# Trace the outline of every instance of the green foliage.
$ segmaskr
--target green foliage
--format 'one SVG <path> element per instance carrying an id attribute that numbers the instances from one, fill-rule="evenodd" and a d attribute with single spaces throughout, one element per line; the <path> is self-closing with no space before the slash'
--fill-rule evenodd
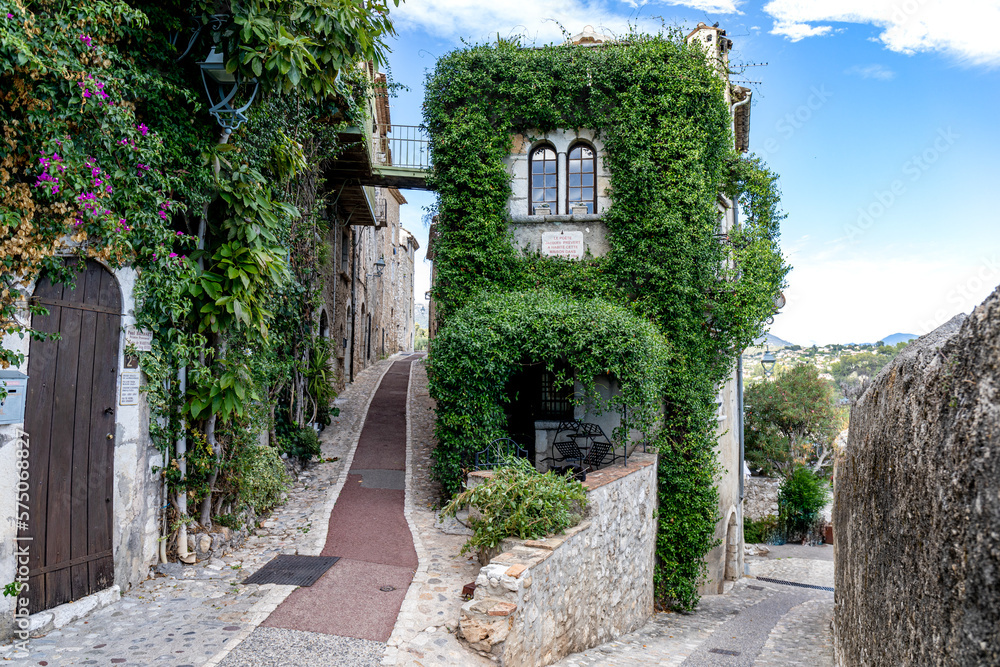
<path id="1" fill-rule="evenodd" d="M 3 592 L 3 597 L 17 597 L 24 585 L 22 582 L 15 581 L 4 585 Z"/>
<path id="2" fill-rule="evenodd" d="M 457 313 L 435 339 L 434 352 L 428 363 L 430 389 L 439 406 L 436 430 L 439 445 L 434 452 L 434 474 L 450 497 L 461 488 L 463 468 L 468 468 L 474 453 L 496 438 L 507 436 L 504 407 L 513 397 L 508 394 L 508 381 L 524 364 L 541 363 L 552 371 L 560 360 L 575 368 L 587 398 L 600 409 L 623 412 L 623 421 L 612 437 L 620 442 L 630 427 L 651 433 L 664 384 L 669 354 L 667 343 L 653 325 L 622 308 L 599 299 L 574 300 L 543 290 L 530 292 L 481 294 L 477 302 Z M 602 374 L 619 380 L 621 392 L 606 403 L 596 392 L 595 379 Z M 564 376 L 561 383 L 565 386 L 573 380 Z"/>
<path id="3" fill-rule="evenodd" d="M 825 461 L 824 456 L 840 428 L 841 416 L 835 404 L 831 384 L 821 378 L 815 366 L 802 364 L 779 374 L 774 381 L 765 381 L 747 387 L 745 394 L 745 443 L 746 459 L 751 467 L 769 474 L 788 469 L 794 461 L 809 462 L 822 465 Z"/>
<path id="4" fill-rule="evenodd" d="M 744 515 L 743 524 L 745 542 L 749 544 L 755 544 L 770 543 L 780 535 L 778 516 L 770 515 L 759 520 L 754 520 Z"/>
<path id="5" fill-rule="evenodd" d="M 271 428 L 273 406 L 284 405 L 296 425 L 314 413 L 303 394 L 320 403 L 328 396 L 311 351 L 314 303 L 321 287 L 315 268 L 320 228 L 329 226 L 320 178 L 321 162 L 337 155 L 337 131 L 364 118 L 357 102 L 371 87 L 361 61 L 384 61 L 384 38 L 393 35 L 385 1 L 325 0 L 241 3 L 223 6 L 201 0 L 60 2 L 0 0 L 0 88 L 6 97 L 0 113 L 5 142 L 0 142 L 0 331 L 42 338 L 15 317 L 32 281 L 42 270 L 67 283 L 74 279 L 60 258 L 69 254 L 97 258 L 116 268 L 127 265 L 136 269 L 136 324 L 153 332 L 152 351 L 141 355 L 151 416 L 149 433 L 166 460 L 161 472 L 171 489 L 196 501 L 220 492 L 229 502 L 248 501 L 259 510 L 276 502 L 283 480 L 277 448 L 260 449 L 257 437 Z M 244 76 L 258 75 L 263 87 L 243 126 L 220 145 L 218 124 L 207 114 L 197 63 L 214 43 Z M 180 60 L 170 33 L 184 46 L 193 15 L 206 24 L 189 56 Z M 233 17 L 232 29 L 213 30 L 208 17 L 221 12 Z M 2 348 L 0 366 L 23 362 L 23 354 Z M 316 445 L 304 435 L 297 451 L 312 451 Z M 184 437 L 188 453 L 179 458 L 175 446 Z"/>
<path id="6" fill-rule="evenodd" d="M 251 446 L 245 449 L 240 457 L 235 463 L 233 473 L 234 479 L 239 489 L 238 498 L 240 502 L 252 508 L 259 515 L 271 509 L 280 503 L 290 483 L 282 460 L 277 449 L 273 447 Z"/>
<path id="7" fill-rule="evenodd" d="M 308 422 L 314 422 L 326 425 L 330 423 L 331 414 L 335 416 L 339 414 L 339 408 L 331 408 L 332 402 L 338 395 L 334 387 L 332 374 L 330 367 L 332 357 L 329 341 L 321 338 L 317 338 L 312 341 L 312 347 L 308 362 L 303 370 L 306 382 L 306 388 L 309 397 L 313 404 L 312 417 Z"/>
<path id="8" fill-rule="evenodd" d="M 458 491 L 457 476 L 469 453 L 502 433 L 503 384 L 519 363 L 565 361 L 576 369 L 575 379 L 587 384 L 605 371 L 634 386 L 624 403 L 642 413 L 637 422 L 649 426 L 650 410 L 663 408 L 661 431 L 651 438 L 661 450 L 657 592 L 662 603 L 693 607 L 704 554 L 712 547 L 716 516 L 713 401 L 719 384 L 731 373 L 737 354 L 759 337 L 788 269 L 777 247 L 779 220 L 777 179 L 758 158 L 740 158 L 734 151 L 722 82 L 701 52 L 674 33 L 654 36 L 633 34 L 599 48 L 559 46 L 525 49 L 502 39 L 494 46 L 475 46 L 444 55 L 428 78 L 424 110 L 434 160 L 428 183 L 438 192 L 434 298 L 439 322 L 430 362 L 431 389 L 438 402 L 438 437 L 434 468 L 448 494 Z M 529 142 L 557 128 L 587 128 L 595 131 L 606 149 L 601 155 L 610 174 L 611 207 L 604 214 L 610 248 L 607 256 L 576 261 L 521 254 L 509 238 L 507 205 L 511 190 L 507 163 L 515 134 Z M 722 244 L 718 239 L 718 193 L 738 197 L 743 225 Z M 576 327 L 577 314 L 591 313 L 590 333 Z M 655 352 L 652 365 L 631 356 L 639 348 Z M 536 305 L 527 301 L 526 290 L 547 290 Z M 614 307 L 613 327 L 603 320 Z"/>
<path id="9" fill-rule="evenodd" d="M 804 466 L 797 466 L 782 482 L 779 488 L 778 504 L 780 526 L 787 539 L 799 539 L 810 531 L 816 522 L 820 512 L 830 498 L 826 481 Z"/>
<path id="10" fill-rule="evenodd" d="M 415 336 L 414 351 L 424 351 L 428 349 L 429 335 L 427 330 L 422 327 L 419 323 L 415 323 Z"/>
<path id="11" fill-rule="evenodd" d="M 538 473 L 527 459 L 513 458 L 494 470 L 493 476 L 481 484 L 454 497 L 442 511 L 442 515 L 453 515 L 468 504 L 480 511 L 480 518 L 471 519 L 473 534 L 462 548 L 462 553 L 472 550 L 488 551 L 498 547 L 505 538 L 534 539 L 561 532 L 581 521 L 587 500 L 585 487 L 570 475 L 562 476 L 552 472 Z"/>
<path id="12" fill-rule="evenodd" d="M 908 342 L 902 341 L 894 346 L 880 344 L 870 349 L 864 349 L 859 352 L 842 354 L 839 359 L 830 366 L 830 373 L 838 384 L 843 394 L 849 397 L 855 394 L 866 379 L 873 378 L 887 365 L 907 346 Z"/>

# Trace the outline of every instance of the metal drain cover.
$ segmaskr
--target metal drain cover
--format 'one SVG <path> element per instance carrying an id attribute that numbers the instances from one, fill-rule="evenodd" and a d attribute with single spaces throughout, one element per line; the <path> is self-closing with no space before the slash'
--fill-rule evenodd
<path id="1" fill-rule="evenodd" d="M 739 656 L 741 652 L 737 651 L 723 649 L 713 648 L 708 650 L 708 652 L 718 654 L 732 656 Z"/>
<path id="2" fill-rule="evenodd" d="M 382 592 L 390 592 L 396 590 L 395 587 L 390 585 L 385 585 L 387 586 L 383 586 L 378 589 Z"/>
<path id="3" fill-rule="evenodd" d="M 243 581 L 244 584 L 265 584 L 270 583 L 282 585 L 291 585 L 308 587 L 315 583 L 324 573 L 338 561 L 340 557 L 305 556 L 299 555 L 278 555 L 259 570 Z"/>

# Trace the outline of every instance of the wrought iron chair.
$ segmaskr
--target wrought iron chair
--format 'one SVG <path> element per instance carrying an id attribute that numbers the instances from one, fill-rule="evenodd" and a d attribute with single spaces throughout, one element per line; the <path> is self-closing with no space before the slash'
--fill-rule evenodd
<path id="1" fill-rule="evenodd" d="M 613 442 L 606 435 L 598 424 L 583 422 L 580 426 L 580 437 L 586 437 L 589 443 L 583 465 L 595 470 L 603 465 L 606 458 L 611 457 L 607 464 L 612 464 L 620 458 L 624 458 L 624 453 L 619 455 Z"/>
<path id="2" fill-rule="evenodd" d="M 568 463 L 582 468 L 585 455 L 574 438 L 580 433 L 580 422 L 574 420 L 560 421 L 554 440 L 553 445 L 559 455 L 543 458 L 542 462 L 550 461 L 555 464 Z"/>
<path id="3" fill-rule="evenodd" d="M 527 458 L 528 454 L 526 450 L 522 448 L 513 440 L 509 438 L 499 438 L 492 441 L 482 450 L 475 454 L 474 470 L 493 469 L 502 465 L 511 458 L 516 457 Z"/>

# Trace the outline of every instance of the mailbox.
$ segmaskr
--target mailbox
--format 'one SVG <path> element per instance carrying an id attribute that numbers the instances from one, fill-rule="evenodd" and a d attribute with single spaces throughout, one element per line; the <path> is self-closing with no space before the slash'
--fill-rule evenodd
<path id="1" fill-rule="evenodd" d="M 23 373 L 12 370 L 0 370 L 0 394 L 6 389 L 6 396 L 0 397 L 0 424 L 7 424 L 20 423 L 24 421 L 26 387 L 28 376 Z"/>

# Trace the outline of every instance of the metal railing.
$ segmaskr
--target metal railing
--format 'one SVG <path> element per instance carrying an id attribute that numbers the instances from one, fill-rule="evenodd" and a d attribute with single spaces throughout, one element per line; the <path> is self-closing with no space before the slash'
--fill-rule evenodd
<path id="1" fill-rule="evenodd" d="M 425 129 L 420 126 L 409 126 L 393 124 L 388 127 L 387 137 L 376 136 L 374 140 L 375 145 L 374 156 L 376 165 L 423 169 L 429 169 L 430 162 L 429 140 Z"/>

